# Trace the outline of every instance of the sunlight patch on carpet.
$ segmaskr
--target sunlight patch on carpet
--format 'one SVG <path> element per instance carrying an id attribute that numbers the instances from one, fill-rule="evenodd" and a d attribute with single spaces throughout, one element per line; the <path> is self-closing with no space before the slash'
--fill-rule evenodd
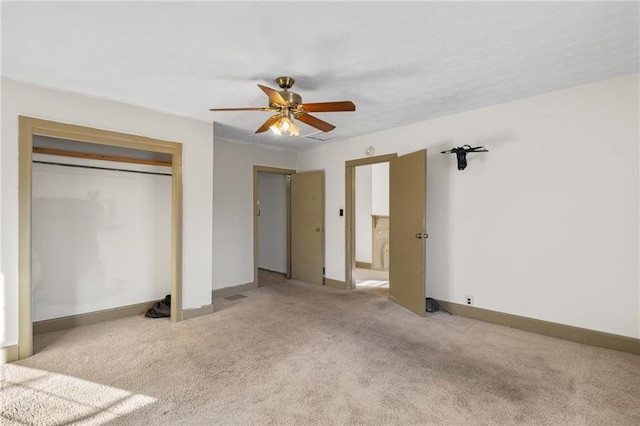
<path id="1" fill-rule="evenodd" d="M 0 420 L 16 424 L 58 425 L 71 423 L 99 425 L 107 423 L 136 410 L 156 402 L 155 398 L 149 396 L 134 394 L 128 391 L 60 374 L 9 364 L 0 367 L 0 391 L 2 395 L 2 403 L 0 407 Z"/>
<path id="2" fill-rule="evenodd" d="M 388 287 L 389 285 L 389 281 L 367 280 L 357 280 L 356 282 L 356 286 L 361 287 L 381 287 L 379 288 Z"/>

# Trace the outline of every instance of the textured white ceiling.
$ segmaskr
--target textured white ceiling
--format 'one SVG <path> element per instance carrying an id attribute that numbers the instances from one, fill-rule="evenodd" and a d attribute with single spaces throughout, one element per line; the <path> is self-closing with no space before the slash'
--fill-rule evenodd
<path id="1" fill-rule="evenodd" d="M 639 2 L 168 2 L 2 2 L 2 77 L 129 103 L 214 123 L 217 137 L 299 150 L 320 142 L 312 138 L 334 140 L 365 134 L 602 79 L 639 72 Z M 331 133 L 320 133 L 301 123 L 301 138 L 253 133 L 270 114 L 263 112 L 208 112 L 209 108 L 267 106 L 267 97 L 256 84 L 277 88 L 274 79 L 284 74 L 297 79 L 293 89 L 307 102 L 352 100 L 358 108 L 356 112 L 320 113 L 314 115 L 337 126 Z"/>

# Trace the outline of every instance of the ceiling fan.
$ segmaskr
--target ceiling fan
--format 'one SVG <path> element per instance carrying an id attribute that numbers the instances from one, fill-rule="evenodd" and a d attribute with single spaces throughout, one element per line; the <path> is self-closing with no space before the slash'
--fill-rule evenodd
<path id="1" fill-rule="evenodd" d="M 287 133 L 293 136 L 299 135 L 299 128 L 292 119 L 293 118 L 325 132 L 333 130 L 335 126 L 308 114 L 311 112 L 328 112 L 355 111 L 355 104 L 350 101 L 311 103 L 303 104 L 301 95 L 288 90 L 294 85 L 294 79 L 290 77 L 279 77 L 275 81 L 282 90 L 278 91 L 259 84 L 258 87 L 266 93 L 269 98 L 269 107 L 231 108 L 213 108 L 209 111 L 259 111 L 274 112 L 275 114 L 270 117 L 257 129 L 255 133 L 265 132 L 270 129 L 277 134 Z"/>

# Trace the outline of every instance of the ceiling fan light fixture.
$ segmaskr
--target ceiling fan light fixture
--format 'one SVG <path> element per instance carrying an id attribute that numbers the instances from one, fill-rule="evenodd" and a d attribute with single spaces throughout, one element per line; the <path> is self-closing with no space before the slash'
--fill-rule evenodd
<path id="1" fill-rule="evenodd" d="M 288 134 L 291 136 L 298 136 L 300 129 L 287 115 L 282 115 L 277 122 L 270 126 L 270 128 L 276 135 Z"/>
<path id="2" fill-rule="evenodd" d="M 282 134 L 282 133 L 278 126 L 278 122 L 270 127 L 270 130 L 275 134 L 279 136 Z"/>

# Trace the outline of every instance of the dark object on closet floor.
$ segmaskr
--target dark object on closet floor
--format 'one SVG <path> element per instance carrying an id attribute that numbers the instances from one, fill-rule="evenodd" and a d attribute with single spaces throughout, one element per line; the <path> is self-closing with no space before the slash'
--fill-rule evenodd
<path id="1" fill-rule="evenodd" d="M 151 318 L 155 318 L 170 317 L 171 313 L 171 295 L 167 295 L 164 299 L 156 303 L 146 312 L 145 317 Z"/>

